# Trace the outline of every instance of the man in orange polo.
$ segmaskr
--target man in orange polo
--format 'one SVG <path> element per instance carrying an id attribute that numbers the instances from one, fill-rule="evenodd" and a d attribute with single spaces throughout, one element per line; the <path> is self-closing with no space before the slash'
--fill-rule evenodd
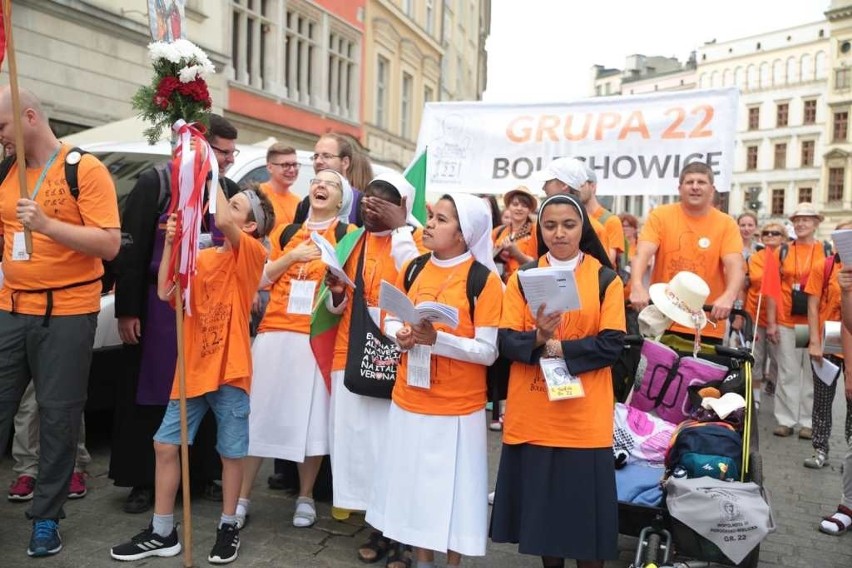
<path id="1" fill-rule="evenodd" d="M 26 164 L 27 198 L 21 198 L 18 166 L 14 164 L 0 186 L 0 225 L 2 233 L 4 281 L 0 293 L 0 447 L 5 447 L 14 416 L 25 388 L 32 378 L 39 408 L 40 432 L 39 474 L 28 515 L 33 521 L 33 530 L 27 553 L 31 556 L 46 556 L 58 553 L 62 547 L 58 526 L 73 470 L 81 417 L 86 401 L 91 354 L 100 306 L 101 279 L 104 270 L 101 259 L 112 260 L 118 252 L 121 240 L 116 192 L 108 169 L 92 155 L 81 155 L 55 138 L 38 98 L 22 88 L 20 124 Z M 9 87 L 0 87 L 0 144 L 15 144 L 16 129 Z M 71 188 L 65 175 L 67 164 L 77 164 L 77 188 Z M 33 237 L 31 253 L 25 247 L 27 228 Z"/>
<path id="2" fill-rule="evenodd" d="M 712 307 L 709 318 L 717 324 L 703 329 L 701 338 L 720 343 L 725 331 L 725 322 L 744 283 L 744 260 L 742 255 L 743 243 L 736 223 L 733 218 L 713 207 L 715 191 L 712 169 L 704 163 L 692 162 L 681 171 L 679 189 L 680 200 L 676 203 L 659 206 L 652 210 L 638 238 L 637 250 L 631 264 L 630 302 L 635 310 L 640 311 L 649 304 L 648 288 L 643 284 L 643 277 L 653 256 L 655 260 L 650 283 L 669 282 L 674 275 L 682 271 L 692 272 L 702 277 L 710 287 L 710 294 L 707 301 Z M 696 331 L 675 324 L 669 331 L 692 336 Z"/>
<path id="3" fill-rule="evenodd" d="M 267 151 L 267 169 L 270 175 L 269 181 L 260 185 L 260 189 L 269 197 L 273 204 L 275 211 L 275 217 L 276 225 L 287 225 L 294 222 L 295 212 L 302 198 L 291 192 L 291 186 L 297 181 L 300 166 L 295 149 L 282 143 L 273 143 Z"/>

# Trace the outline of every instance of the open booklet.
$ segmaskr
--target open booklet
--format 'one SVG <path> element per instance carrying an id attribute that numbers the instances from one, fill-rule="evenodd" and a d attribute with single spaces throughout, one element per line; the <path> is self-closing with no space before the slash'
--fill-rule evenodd
<path id="1" fill-rule="evenodd" d="M 424 320 L 434 323 L 443 323 L 454 329 L 458 326 L 458 309 L 448 305 L 430 301 L 422 302 L 415 307 L 409 298 L 401 291 L 386 281 L 382 281 L 380 286 L 379 303 L 381 309 L 394 315 L 401 320 L 410 324 L 418 324 Z"/>
<path id="2" fill-rule="evenodd" d="M 321 260 L 328 268 L 331 273 L 353 289 L 355 285 L 352 281 L 346 274 L 339 262 L 334 247 L 323 236 L 316 232 L 311 232 L 311 239 L 317 246 L 321 253 Z"/>
<path id="3" fill-rule="evenodd" d="M 551 314 L 557 312 L 561 313 L 580 309 L 581 305 L 577 290 L 575 275 L 573 271 L 566 268 L 556 267 L 538 267 L 518 272 L 519 282 L 523 290 L 524 295 L 533 315 L 537 313 L 540 306 L 545 305 L 545 314 Z"/>
<path id="4" fill-rule="evenodd" d="M 831 236 L 842 263 L 846 266 L 852 266 L 852 229 L 843 229 L 832 232 Z"/>

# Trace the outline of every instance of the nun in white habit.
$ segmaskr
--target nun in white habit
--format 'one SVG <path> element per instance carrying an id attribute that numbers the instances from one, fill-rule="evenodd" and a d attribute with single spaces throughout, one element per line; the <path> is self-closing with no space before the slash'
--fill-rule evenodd
<path id="1" fill-rule="evenodd" d="M 484 556 L 487 536 L 487 455 L 485 422 L 486 368 L 498 358 L 497 336 L 501 313 L 503 289 L 493 261 L 490 212 L 479 197 L 463 194 L 442 197 L 433 207 L 433 213 L 424 231 L 423 245 L 432 251 L 412 281 L 413 268 L 405 269 L 395 285 L 402 290 L 410 283 L 407 294 L 411 302 L 436 301 L 458 309 L 458 326 L 425 322 L 403 322 L 389 314 L 385 319 L 385 334 L 395 339 L 403 351 L 388 417 L 386 455 L 394 457 L 377 466 L 366 519 L 389 538 L 416 547 L 417 561 L 428 567 L 434 560 L 434 551 L 447 553 L 448 566 L 458 566 L 463 555 Z M 475 292 L 473 306 L 469 302 L 470 291 Z"/>

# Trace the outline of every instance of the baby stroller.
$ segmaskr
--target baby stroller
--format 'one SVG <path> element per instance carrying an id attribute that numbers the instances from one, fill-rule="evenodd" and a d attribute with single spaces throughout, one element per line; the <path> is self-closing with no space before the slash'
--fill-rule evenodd
<path id="1" fill-rule="evenodd" d="M 670 486 L 667 482 L 670 476 L 679 477 L 686 475 L 683 471 L 667 469 L 663 486 L 663 499 L 658 507 L 619 501 L 619 534 L 639 537 L 633 563 L 634 568 L 667 566 L 688 567 L 707 566 L 713 563 L 746 567 L 758 566 L 759 542 L 740 562 L 734 562 L 713 542 L 671 514 L 668 505 L 669 490 L 682 481 L 677 479 Z M 742 456 L 737 479 L 741 482 L 753 482 L 759 489 L 759 497 L 766 508 L 768 519 L 768 531 L 774 530 L 766 494 L 763 488 L 763 468 L 758 446 L 757 428 L 752 425 L 753 408 L 751 378 L 753 360 L 750 340 L 737 348 L 703 345 L 697 357 L 725 367 L 728 373 L 726 380 L 747 401 L 742 413 Z M 641 336 L 628 336 L 622 356 L 613 367 L 613 378 L 617 399 L 622 403 L 639 388 L 634 382 L 638 370 L 641 381 L 642 374 L 642 348 L 645 341 Z M 753 323 L 749 315 L 742 310 L 733 310 L 730 317 L 732 323 L 737 315 L 744 319 L 741 337 L 753 338 Z M 675 349 L 679 358 L 691 357 L 694 353 Z M 753 484 L 729 484 L 731 489 L 748 487 L 754 491 Z M 696 559 L 674 563 L 675 554 L 679 559 Z M 744 538 L 732 533 L 731 539 Z M 660 392 L 658 400 L 664 397 Z"/>

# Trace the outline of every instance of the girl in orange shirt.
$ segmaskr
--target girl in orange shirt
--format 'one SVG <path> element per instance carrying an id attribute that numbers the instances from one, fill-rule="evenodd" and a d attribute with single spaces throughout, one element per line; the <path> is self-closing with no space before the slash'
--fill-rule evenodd
<path id="1" fill-rule="evenodd" d="M 270 287 L 270 299 L 252 348 L 254 371 L 251 400 L 249 455 L 244 462 L 244 472 L 237 512 L 238 522 L 243 527 L 249 510 L 251 490 L 264 456 L 297 462 L 300 484 L 292 525 L 302 528 L 313 525 L 316 519 L 313 488 L 324 455 L 329 454 L 328 427 L 329 390 L 322 377 L 309 343 L 311 311 L 326 270 L 317 247 L 311 240 L 311 233 L 318 232 L 334 246 L 337 224 L 347 222 L 352 203 L 352 190 L 346 178 L 332 170 L 321 170 L 311 182 L 309 197 L 309 218 L 282 248 L 281 236 L 288 223 L 279 224 L 270 236 L 272 248 L 260 287 Z"/>
<path id="2" fill-rule="evenodd" d="M 497 332 L 501 314 L 502 286 L 493 261 L 490 214 L 481 200 L 472 195 L 443 196 L 434 207 L 423 237 L 424 245 L 433 251 L 406 293 L 413 303 L 435 301 L 458 308 L 459 323 L 456 328 L 424 321 L 411 326 L 388 314 L 385 324 L 385 334 L 395 338 L 403 352 L 398 368 L 387 425 L 387 453 L 402 459 L 388 460 L 377 470 L 365 519 L 393 539 L 417 547 L 417 566 L 433 566 L 435 550 L 447 553 L 447 566 L 458 566 L 462 555 L 485 556 L 487 536 L 487 449 L 485 428 L 486 369 L 497 357 Z M 467 282 L 476 261 L 490 269 L 472 310 L 468 300 Z M 398 289 L 405 289 L 407 267 L 396 281 Z"/>
<path id="3" fill-rule="evenodd" d="M 564 267 L 574 271 L 582 308 L 571 312 L 546 314 L 544 306 L 533 316 L 514 275 L 508 283 L 500 329 L 500 353 L 512 360 L 502 449 L 491 526 L 492 541 L 519 543 L 519 553 L 541 556 L 544 567 L 563 567 L 565 558 L 576 558 L 578 568 L 604 567 L 604 560 L 617 558 L 617 507 L 612 440 L 614 412 L 611 367 L 622 351 L 625 326 L 623 284 L 614 274 L 601 300 L 598 279 L 611 269 L 607 254 L 595 234 L 584 207 L 572 196 L 556 195 L 543 202 L 537 221 L 545 249 L 537 265 Z M 582 382 L 583 396 L 550 401 L 539 362 L 547 359 L 564 360 L 568 372 Z"/>
<path id="4" fill-rule="evenodd" d="M 503 272 L 502 277 L 504 282 L 522 265 L 536 258 L 536 251 L 535 226 L 530 217 L 537 207 L 537 200 L 526 187 L 521 186 L 506 193 L 503 198 L 505 207 L 510 216 L 510 223 L 493 229 L 492 234 L 495 256 L 495 260 L 503 265 Z"/>

